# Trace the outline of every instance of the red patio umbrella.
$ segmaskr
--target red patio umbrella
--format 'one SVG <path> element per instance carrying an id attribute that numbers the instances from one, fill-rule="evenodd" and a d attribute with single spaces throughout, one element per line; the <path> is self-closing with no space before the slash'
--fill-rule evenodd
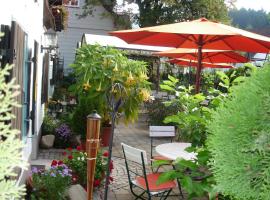
<path id="1" fill-rule="evenodd" d="M 147 45 L 162 46 L 178 48 L 189 48 L 198 49 L 198 66 L 196 74 L 196 92 L 199 92 L 200 82 L 200 75 L 202 67 L 202 49 L 234 50 L 253 52 L 257 52 L 268 53 L 270 48 L 270 38 L 219 23 L 210 21 L 204 18 L 187 22 L 183 22 L 165 25 L 136 29 L 127 30 L 111 32 L 111 34 L 124 40 L 128 43 Z"/>
<path id="2" fill-rule="evenodd" d="M 218 50 L 202 49 L 202 62 L 215 63 L 242 63 L 249 62 L 249 60 L 245 57 L 235 52 L 226 50 Z M 198 50 L 196 49 L 179 48 L 175 49 L 161 52 L 153 53 L 154 55 L 163 56 L 174 58 L 180 58 L 195 61 L 197 61 L 198 57 Z"/>
<path id="3" fill-rule="evenodd" d="M 184 59 L 169 59 L 171 60 L 166 61 L 170 63 L 179 65 L 181 67 L 198 67 L 198 63 L 197 61 L 193 61 Z M 202 68 L 233 68 L 233 66 L 226 63 L 216 63 L 202 62 Z"/>

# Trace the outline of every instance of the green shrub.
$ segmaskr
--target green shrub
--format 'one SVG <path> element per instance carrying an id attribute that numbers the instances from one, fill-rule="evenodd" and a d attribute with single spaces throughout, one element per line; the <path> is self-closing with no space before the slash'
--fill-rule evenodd
<path id="1" fill-rule="evenodd" d="M 211 133 L 208 138 L 208 145 L 213 157 L 211 164 L 215 179 L 217 183 L 217 189 L 222 193 L 233 197 L 237 199 L 250 200 L 265 200 L 270 198 L 270 180 L 269 176 L 270 172 L 270 147 L 269 133 L 270 127 L 270 116 L 269 112 L 270 108 L 270 66 L 269 64 L 263 69 L 253 73 L 251 77 L 246 79 L 245 82 L 237 86 L 232 87 L 231 96 L 220 105 L 216 111 L 212 111 L 212 119 L 207 126 L 209 132 Z"/>
<path id="2" fill-rule="evenodd" d="M 42 127 L 42 135 L 46 135 L 53 134 L 53 135 L 55 134 L 55 130 L 58 126 L 58 124 L 59 122 L 50 115 L 48 114 L 47 113 L 44 117 Z"/>
<path id="3" fill-rule="evenodd" d="M 92 100 L 86 97 L 80 96 L 79 99 L 78 103 L 75 108 L 72 116 L 71 125 L 72 129 L 76 134 L 81 135 L 82 139 L 85 139 L 86 137 L 86 132 L 87 116 L 92 113 L 93 113 L 94 110 L 97 110 L 98 114 L 99 112 L 98 108 L 101 106 L 97 105 L 99 104 L 94 102 L 94 99 Z"/>
<path id="4" fill-rule="evenodd" d="M 21 168 L 26 169 L 26 163 L 23 159 L 22 153 L 23 144 L 20 138 L 19 131 L 12 128 L 10 121 L 15 119 L 16 115 L 12 114 L 12 109 L 19 106 L 15 99 L 15 97 L 19 94 L 18 90 L 18 86 L 14 84 L 15 80 L 13 78 L 10 82 L 6 82 L 6 77 L 8 77 L 10 73 L 9 72 L 12 68 L 12 66 L 7 66 L 3 68 L 0 67 L 0 130 L 0 199 L 23 199 L 23 195 L 25 194 L 25 186 L 23 185 L 18 186 L 16 177 L 19 175 L 15 172 L 22 171 L 18 169 Z"/>
<path id="5" fill-rule="evenodd" d="M 152 101 L 147 103 L 146 106 L 148 112 L 149 120 L 149 124 L 152 125 L 157 125 L 161 126 L 170 125 L 174 125 L 174 123 L 168 123 L 170 124 L 164 123 L 164 119 L 168 116 L 171 115 L 176 114 L 179 109 L 177 103 L 177 102 L 170 104 L 172 105 L 165 106 L 165 105 L 162 100 L 157 99 L 157 100 Z"/>

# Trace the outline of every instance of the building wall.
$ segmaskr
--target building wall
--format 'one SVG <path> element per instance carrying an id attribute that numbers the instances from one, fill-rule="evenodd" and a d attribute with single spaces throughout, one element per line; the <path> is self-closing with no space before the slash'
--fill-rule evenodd
<path id="1" fill-rule="evenodd" d="M 33 134 L 32 136 L 31 121 L 30 122 L 28 131 L 27 136 L 24 140 L 25 146 L 23 150 L 23 158 L 29 161 L 32 153 L 35 153 L 38 142 L 35 138 L 37 138 L 38 134 L 40 133 L 40 129 L 42 124 L 44 112 L 44 105 L 42 105 L 41 100 L 42 73 L 43 55 L 40 50 L 40 46 L 42 43 L 44 30 L 43 23 L 43 0 L 7 0 L 0 8 L 0 24 L 3 24 L 11 26 L 11 21 L 16 21 L 22 29 L 27 35 L 28 39 L 27 45 L 32 52 L 33 57 L 34 45 L 34 41 L 39 43 L 37 66 L 36 83 L 30 82 L 30 111 L 32 107 L 32 87 L 35 83 L 36 91 L 36 110 L 35 117 L 36 115 L 35 124 L 34 136 Z M 23 182 L 26 175 L 23 170 L 20 177 L 18 183 Z M 33 70 L 31 70 L 31 74 L 28 75 L 32 78 Z M 20 115 L 16 118 L 21 117 Z"/>
<path id="2" fill-rule="evenodd" d="M 88 16 L 85 18 L 79 19 L 77 15 L 82 12 L 82 7 L 84 4 L 84 0 L 79 0 L 79 7 L 67 7 L 69 12 L 68 26 L 66 30 L 63 31 L 58 34 L 58 39 L 59 49 L 63 58 L 64 56 L 64 71 L 68 71 L 70 64 L 74 62 L 75 56 L 75 50 L 77 46 L 77 42 L 81 41 L 81 38 L 84 33 L 96 34 L 101 35 L 107 35 L 109 31 L 114 30 L 114 24 L 112 19 L 108 17 L 102 17 L 101 14 L 107 11 L 101 6 L 97 6 L 94 12 L 94 16 Z"/>

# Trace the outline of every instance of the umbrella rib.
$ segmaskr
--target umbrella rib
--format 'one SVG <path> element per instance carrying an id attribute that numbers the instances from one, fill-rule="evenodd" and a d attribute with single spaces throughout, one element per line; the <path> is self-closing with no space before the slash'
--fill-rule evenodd
<path id="1" fill-rule="evenodd" d="M 223 39 L 234 36 L 235 35 L 224 35 L 222 36 L 215 36 L 207 41 L 205 41 L 205 45 L 207 43 L 212 43 L 216 41 L 221 40 L 223 41 Z"/>
<path id="2" fill-rule="evenodd" d="M 217 52 L 210 54 L 211 53 L 207 53 L 205 57 L 204 58 L 204 59 L 208 59 L 211 60 L 211 57 L 215 57 L 214 56 L 219 54 L 219 52 Z M 211 62 L 213 63 L 212 60 Z"/>
<path id="3" fill-rule="evenodd" d="M 243 60 L 239 60 L 239 59 L 232 56 L 232 54 L 225 52 L 223 53 L 227 55 L 225 56 L 227 56 L 233 59 L 237 62 L 243 62 Z M 245 62 L 249 60 L 245 57 L 241 55 L 239 55 L 239 58 L 242 59 L 246 59 Z M 241 57 L 240 58 L 240 56 L 241 56 Z"/>
<path id="4" fill-rule="evenodd" d="M 228 43 L 228 42 L 224 40 L 220 40 L 222 41 L 231 49 L 235 49 L 229 44 Z"/>
<path id="5" fill-rule="evenodd" d="M 258 40 L 252 40 L 258 43 L 262 46 L 266 48 L 268 51 L 269 53 L 270 49 L 269 51 L 270 47 L 267 46 L 260 41 Z M 250 39 L 249 37 L 248 39 Z"/>
<path id="6" fill-rule="evenodd" d="M 187 40 L 191 41 L 192 42 L 196 42 L 196 38 L 195 41 L 192 40 L 188 37 L 190 36 L 187 36 L 181 35 L 181 37 L 185 38 Z M 185 41 L 184 39 L 183 41 L 179 44 L 178 44 L 176 48 L 180 48 L 181 46 Z M 180 36 L 179 34 L 176 35 Z M 194 37 L 193 34 L 192 37 Z"/>

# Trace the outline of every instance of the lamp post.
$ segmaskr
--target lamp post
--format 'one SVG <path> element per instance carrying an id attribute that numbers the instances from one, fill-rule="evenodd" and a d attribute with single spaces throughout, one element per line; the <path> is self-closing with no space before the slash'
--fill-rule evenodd
<path id="1" fill-rule="evenodd" d="M 96 159 L 99 146 L 99 140 L 101 117 L 95 112 L 87 116 L 87 126 L 86 143 L 87 163 L 87 200 L 92 200 L 93 198 L 93 186 L 95 170 L 96 163 Z"/>
<path id="2" fill-rule="evenodd" d="M 51 29 L 50 29 L 44 33 L 44 38 L 43 45 L 41 45 L 41 53 L 43 53 L 43 50 L 49 50 L 50 52 L 55 49 L 58 48 L 57 42 L 58 38 L 57 40 L 57 35 L 55 31 Z"/>

